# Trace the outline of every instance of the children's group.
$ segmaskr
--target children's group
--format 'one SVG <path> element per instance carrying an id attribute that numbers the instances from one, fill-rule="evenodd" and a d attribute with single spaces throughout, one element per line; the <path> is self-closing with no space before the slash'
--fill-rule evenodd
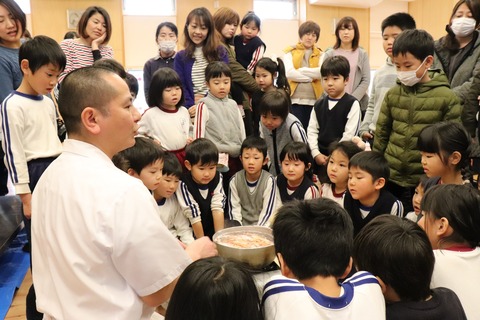
<path id="1" fill-rule="evenodd" d="M 298 42 L 286 48 L 283 57 L 266 57 L 266 45 L 261 39 L 261 19 L 252 11 L 243 16 L 224 6 L 213 13 L 201 6 L 190 11 L 183 27 L 183 43 L 179 44 L 179 29 L 171 21 L 159 24 L 155 34 L 159 52 L 144 65 L 144 89 L 148 108 L 141 116 L 133 105 L 139 89 L 137 79 L 115 60 L 109 42 L 113 27 L 107 10 L 96 6 L 87 8 L 80 19 L 77 33 L 59 43 L 45 35 L 25 38 L 26 17 L 14 0 L 0 0 L 0 80 L 2 164 L 0 168 L 0 192 L 5 195 L 8 176 L 22 202 L 25 226 L 31 247 L 34 284 L 27 295 L 27 319 L 64 319 L 109 317 L 121 319 L 149 319 L 154 309 L 172 319 L 480 319 L 475 293 L 480 284 L 479 102 L 480 94 L 480 2 L 459 0 L 454 7 L 443 38 L 436 40 L 425 30 L 417 29 L 414 18 L 404 11 L 385 17 L 380 27 L 386 59 L 371 81 L 368 53 L 359 45 L 359 28 L 354 17 L 339 18 L 335 30 L 336 42 L 324 50 L 316 46 L 321 34 L 318 23 L 308 20 L 298 27 Z M 242 265 L 218 257 L 211 239 L 215 232 L 233 224 L 271 227 L 281 275 L 272 277 L 259 295 L 251 275 Z M 149 260 L 165 259 L 161 273 Z M 85 304 L 75 307 L 77 290 Z M 150 243 L 156 232 L 163 234 Z"/>

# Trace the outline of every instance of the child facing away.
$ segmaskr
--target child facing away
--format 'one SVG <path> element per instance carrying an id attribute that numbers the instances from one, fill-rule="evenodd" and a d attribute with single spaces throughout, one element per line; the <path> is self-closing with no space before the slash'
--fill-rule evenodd
<path id="1" fill-rule="evenodd" d="M 176 193 L 179 202 L 184 214 L 189 220 L 193 230 L 195 238 L 200 238 L 204 236 L 212 237 L 215 232 L 224 228 L 224 209 L 226 198 L 223 187 L 222 175 L 217 171 L 217 167 L 219 155 L 216 145 L 211 141 L 205 138 L 198 138 L 186 147 L 185 165 L 188 171 L 183 177 L 179 187 Z"/>
<path id="2" fill-rule="evenodd" d="M 344 202 L 344 207 L 350 216 L 353 222 L 354 230 L 355 235 L 370 221 L 377 216 L 384 214 L 390 214 L 403 217 L 403 205 L 397 198 L 384 188 L 388 181 L 390 172 L 387 161 L 382 154 L 374 151 L 362 151 L 351 158 L 349 163 L 348 184 L 348 191 L 345 195 Z"/>
<path id="3" fill-rule="evenodd" d="M 259 108 L 260 114 L 260 137 L 265 139 L 268 148 L 267 153 L 270 162 L 269 167 L 269 171 L 272 175 L 276 176 L 281 173 L 281 162 L 280 153 L 287 144 L 292 141 L 307 142 L 306 132 L 298 119 L 289 112 L 290 104 L 290 98 L 284 90 L 277 89 L 266 93 L 261 99 Z"/>
<path id="4" fill-rule="evenodd" d="M 322 84 L 326 95 L 322 96 L 315 104 L 312 111 L 307 131 L 308 135 L 308 141 L 316 165 L 323 167 L 327 164 L 328 156 L 328 148 L 331 143 L 335 141 L 349 141 L 357 134 L 360 123 L 361 115 L 359 102 L 351 95 L 346 93 L 345 89 L 349 80 L 349 62 L 344 56 L 333 56 L 325 60 L 321 67 Z"/>
<path id="5" fill-rule="evenodd" d="M 282 203 L 286 203 L 295 199 L 299 200 L 320 198 L 320 194 L 316 185 L 312 180 L 312 161 L 310 150 L 306 143 L 293 141 L 287 144 L 283 149 L 280 155 L 282 169 L 282 173 L 276 177 L 276 183 Z"/>
<path id="6" fill-rule="evenodd" d="M 391 171 L 388 189 L 401 200 L 407 211 L 411 211 L 411 200 L 414 188 L 423 172 L 420 153 L 416 146 L 420 131 L 426 126 L 440 121 L 451 120 L 460 121 L 461 103 L 449 87 L 448 80 L 444 73 L 438 70 L 428 70 L 433 62 L 434 46 L 432 36 L 423 30 L 417 29 L 413 30 L 405 30 L 399 34 L 393 45 L 392 54 L 397 71 L 398 81 L 396 85 L 389 90 L 385 96 L 377 122 L 373 150 L 384 154 L 388 162 Z"/>
<path id="7" fill-rule="evenodd" d="M 396 38 L 403 30 L 416 28 L 416 24 L 414 19 L 410 14 L 402 12 L 398 12 L 389 16 L 382 21 L 381 29 L 383 40 L 383 48 L 387 56 L 385 64 L 376 71 L 373 80 L 368 104 L 365 115 L 359 130 L 359 135 L 363 140 L 368 141 L 372 144 L 376 129 L 376 124 L 386 92 L 396 84 L 397 74 L 395 66 L 392 60 L 392 50 L 393 44 Z"/>
<path id="8" fill-rule="evenodd" d="M 466 185 L 443 184 L 431 187 L 425 194 L 421 205 L 423 216 L 418 223 L 426 232 L 432 246 L 435 257 L 435 265 L 430 288 L 446 287 L 454 291 L 458 296 L 462 304 L 468 319 L 480 319 L 480 309 L 478 305 L 477 292 L 480 285 L 480 194 L 478 190 Z"/>
<path id="9" fill-rule="evenodd" d="M 250 272 L 241 264 L 219 257 L 213 257 L 195 261 L 188 266 L 179 277 L 168 306 L 165 318 L 167 320 L 201 320 L 205 319 L 212 320 L 242 320 L 246 319 L 253 320 L 263 320 L 259 298 L 254 281 Z"/>
<path id="10" fill-rule="evenodd" d="M 265 43 L 258 36 L 259 31 L 260 33 L 261 19 L 253 11 L 249 11 L 242 19 L 240 23 L 240 34 L 235 36 L 234 35 L 233 43 L 237 61 L 246 69 L 248 73 L 252 74 L 254 73 L 254 69 L 258 61 L 262 58 L 266 48 Z"/>
<path id="11" fill-rule="evenodd" d="M 262 302 L 265 320 L 296 319 L 366 319 L 370 320 L 385 319 L 385 303 L 378 280 L 368 272 L 362 271 L 356 273 L 351 277 L 340 283 L 339 280 L 345 278 L 352 268 L 353 226 L 348 214 L 336 203 L 329 199 L 313 199 L 315 200 L 291 201 L 280 208 L 273 224 L 274 243 L 282 275 L 273 277 L 264 287 Z"/>
<path id="12" fill-rule="evenodd" d="M 167 152 L 164 156 L 163 163 L 162 178 L 160 179 L 158 187 L 154 190 L 153 194 L 159 209 L 160 217 L 171 233 L 183 243 L 187 245 L 194 241 L 192 229 L 190 226 L 189 220 L 184 215 L 177 198 L 176 192 L 178 188 L 183 171 L 182 167 L 175 155 Z"/>
<path id="13" fill-rule="evenodd" d="M 457 295 L 452 290 L 445 288 L 439 288 L 429 289 L 435 262 L 435 259 L 429 239 L 423 230 L 414 222 L 391 215 L 385 215 L 377 217 L 367 224 L 355 238 L 353 253 L 354 262 L 357 269 L 367 271 L 375 275 L 381 286 L 386 302 L 386 320 L 421 320 L 430 319 L 441 320 L 460 319 L 467 320 L 465 313 Z"/>
<path id="14" fill-rule="evenodd" d="M 175 154 L 179 160 L 182 165 L 185 159 L 185 146 L 192 141 L 189 136 L 190 124 L 190 116 L 188 110 L 182 106 L 184 100 L 183 97 L 182 83 L 176 71 L 170 68 L 161 68 L 154 73 L 152 78 L 148 95 L 148 99 L 150 108 L 145 111 L 139 123 L 139 133 L 143 134 L 158 140 L 165 149 Z"/>
<path id="15" fill-rule="evenodd" d="M 227 64 L 223 62 L 215 61 L 209 63 L 205 71 L 205 79 L 207 84 L 208 90 L 207 96 L 201 99 L 197 105 L 193 129 L 194 135 L 194 139 L 202 138 L 206 138 L 212 141 L 217 147 L 219 152 L 228 155 L 228 165 L 229 171 L 227 175 L 227 180 L 234 174 L 242 168 L 239 159 L 241 145 L 246 136 L 245 129 L 242 116 L 236 102 L 228 97 L 232 79 L 232 74 Z"/>
<path id="16" fill-rule="evenodd" d="M 431 178 L 430 185 L 441 184 L 460 184 L 469 183 L 469 170 L 473 146 L 471 142 L 473 140 L 460 122 L 446 121 L 433 124 L 423 128 L 419 135 L 417 143 L 417 147 L 421 154 L 421 164 L 426 175 Z"/>
<path id="17" fill-rule="evenodd" d="M 331 144 L 327 166 L 327 175 L 328 179 L 327 182 L 323 183 L 321 189 L 321 197 L 333 200 L 343 207 L 344 197 L 348 187 L 348 171 L 350 159 L 356 154 L 363 151 L 358 145 L 351 141 L 344 141 L 340 142 L 335 142 Z"/>
<path id="18" fill-rule="evenodd" d="M 264 57 L 258 61 L 254 69 L 254 74 L 255 80 L 260 89 L 253 93 L 251 99 L 251 103 L 253 114 L 253 127 L 255 136 L 259 136 L 260 114 L 259 107 L 261 99 L 266 92 L 274 91 L 276 88 L 283 89 L 290 96 L 290 88 L 285 71 L 285 67 L 282 60 L 278 57 L 275 61 L 268 57 Z"/>
<path id="19" fill-rule="evenodd" d="M 280 201 L 274 177 L 268 172 L 262 169 L 267 162 L 267 146 L 264 139 L 252 136 L 247 138 L 242 142 L 240 158 L 243 166 L 243 170 L 239 171 L 231 178 L 230 183 L 228 202 L 229 206 L 229 211 L 235 220 L 239 221 L 243 225 L 269 225 L 270 221 L 274 214 Z"/>

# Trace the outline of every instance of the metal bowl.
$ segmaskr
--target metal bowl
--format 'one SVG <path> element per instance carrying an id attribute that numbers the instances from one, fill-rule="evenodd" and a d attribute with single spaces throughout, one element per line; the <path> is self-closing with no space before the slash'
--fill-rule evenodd
<path id="1" fill-rule="evenodd" d="M 271 228 L 260 226 L 239 226 L 237 227 L 232 227 L 221 230 L 217 232 L 213 235 L 213 241 L 216 243 L 219 256 L 237 261 L 246 264 L 251 268 L 256 269 L 261 269 L 271 264 L 275 258 L 275 251 L 273 243 L 273 236 Z M 255 248 L 236 248 L 224 245 L 218 242 L 217 239 L 223 235 L 230 234 L 241 234 L 246 232 L 251 233 L 259 233 L 272 241 L 272 245 Z"/>

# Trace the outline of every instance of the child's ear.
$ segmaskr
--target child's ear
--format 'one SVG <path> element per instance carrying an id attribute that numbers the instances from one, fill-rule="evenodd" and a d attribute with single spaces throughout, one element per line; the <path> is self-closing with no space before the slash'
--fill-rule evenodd
<path id="1" fill-rule="evenodd" d="M 191 163 L 187 160 L 184 161 L 185 166 L 188 170 L 189 171 L 193 170 L 192 169 Z"/>
<path id="2" fill-rule="evenodd" d="M 386 182 L 385 178 L 381 177 L 382 178 L 378 178 L 374 183 L 374 186 L 376 190 L 380 190 L 381 189 L 385 186 Z"/>
<path id="3" fill-rule="evenodd" d="M 461 161 L 462 157 L 460 153 L 461 152 L 455 151 L 450 155 L 448 160 L 450 164 L 455 166 Z"/>
<path id="4" fill-rule="evenodd" d="M 344 273 L 340 278 L 340 279 L 344 279 L 349 275 L 352 270 L 353 266 L 353 260 L 351 256 L 349 262 L 349 263 L 344 272 Z"/>
<path id="5" fill-rule="evenodd" d="M 280 268 L 282 275 L 288 278 L 295 278 L 295 277 L 288 266 L 285 262 L 281 253 L 277 253 L 276 255 L 280 265 Z"/>
<path id="6" fill-rule="evenodd" d="M 312 165 L 313 164 L 309 163 L 308 164 L 305 169 L 305 171 L 311 170 L 310 169 Z"/>
<path id="7" fill-rule="evenodd" d="M 436 235 L 440 238 L 444 238 L 450 236 L 453 232 L 453 230 L 449 224 L 449 222 L 447 218 L 443 217 L 442 218 L 435 220 L 435 229 Z"/>
<path id="8" fill-rule="evenodd" d="M 29 65 L 29 61 L 26 59 L 22 59 L 20 63 L 20 67 L 23 73 L 24 74 L 25 74 L 30 71 Z"/>
<path id="9" fill-rule="evenodd" d="M 134 177 L 138 177 L 138 175 L 134 169 L 130 168 L 127 169 L 127 174 L 129 174 L 129 175 Z"/>
<path id="10" fill-rule="evenodd" d="M 427 69 L 431 67 L 433 64 L 434 59 L 432 55 L 430 55 L 425 58 L 425 63 L 424 63 Z"/>
<path id="11" fill-rule="evenodd" d="M 381 288 L 383 294 L 385 295 L 387 290 L 387 285 L 385 283 L 380 277 L 376 276 L 375 276 L 378 281 Z"/>
<path id="12" fill-rule="evenodd" d="M 269 158 L 268 157 L 264 157 L 263 164 L 261 165 L 266 165 L 268 162 Z"/>

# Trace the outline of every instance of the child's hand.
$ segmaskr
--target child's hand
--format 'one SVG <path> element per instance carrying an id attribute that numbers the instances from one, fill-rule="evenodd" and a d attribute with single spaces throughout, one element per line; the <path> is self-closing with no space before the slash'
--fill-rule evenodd
<path id="1" fill-rule="evenodd" d="M 320 154 L 315 157 L 315 162 L 319 165 L 326 165 L 328 157 L 322 154 Z"/>
<path id="2" fill-rule="evenodd" d="M 193 118 L 195 117 L 196 109 L 196 105 L 192 105 L 194 106 L 191 106 L 188 110 L 190 117 Z"/>
<path id="3" fill-rule="evenodd" d="M 186 145 L 189 145 L 191 142 L 192 144 L 192 142 L 194 139 L 190 137 L 188 137 L 186 141 Z"/>

